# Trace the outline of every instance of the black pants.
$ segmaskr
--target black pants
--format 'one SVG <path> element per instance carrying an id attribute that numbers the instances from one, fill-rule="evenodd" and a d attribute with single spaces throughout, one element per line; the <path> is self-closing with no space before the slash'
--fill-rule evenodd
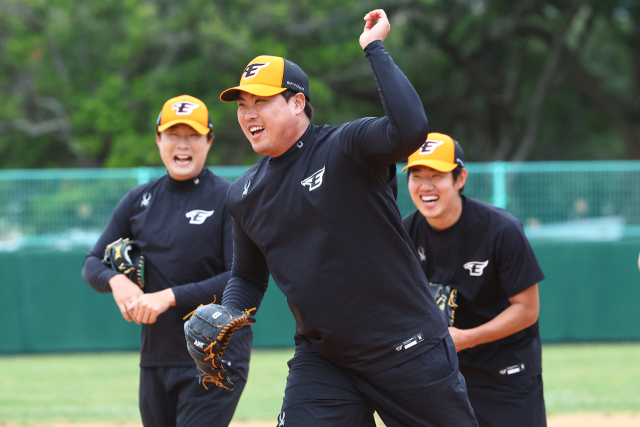
<path id="1" fill-rule="evenodd" d="M 542 377 L 539 375 L 531 378 L 527 378 L 508 384 L 468 385 L 469 399 L 475 412 L 480 427 L 547 427 L 543 388 Z"/>
<path id="2" fill-rule="evenodd" d="M 289 362 L 289 372 L 282 410 L 278 417 L 277 427 L 375 427 L 373 414 L 376 410 L 387 427 L 405 426 L 410 427 L 463 427 L 478 426 L 468 400 L 464 378 L 459 372 L 456 352 L 452 340 L 448 335 L 443 341 L 422 355 L 377 374 L 365 377 L 353 373 L 330 362 L 314 351 L 300 351 L 297 347 L 295 356 Z"/>
<path id="3" fill-rule="evenodd" d="M 179 427 L 228 426 L 231 420 L 245 385 L 246 381 L 229 368 L 230 377 L 235 386 L 235 390 L 231 391 L 209 384 L 207 390 L 199 383 L 196 377 L 198 373 L 195 364 L 191 367 L 175 367 L 141 368 L 139 396 L 139 405 L 144 427 Z"/>

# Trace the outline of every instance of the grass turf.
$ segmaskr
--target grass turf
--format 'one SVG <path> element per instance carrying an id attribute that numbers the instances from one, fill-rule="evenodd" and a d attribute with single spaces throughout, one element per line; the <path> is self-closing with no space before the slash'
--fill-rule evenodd
<path id="1" fill-rule="evenodd" d="M 27 424 L 45 420 L 90 421 L 138 421 L 139 417 L 137 405 L 138 353 L 102 353 L 98 354 L 73 354 L 10 356 L 0 357 L 0 422 Z M 544 345 L 543 350 L 545 397 L 548 413 L 639 411 L 640 405 L 640 343 L 627 344 L 600 344 Z M 280 410 L 287 371 L 286 361 L 292 356 L 292 350 L 257 350 L 253 352 L 249 380 L 235 415 L 236 420 L 262 419 L 274 420 Z"/>
<path id="2" fill-rule="evenodd" d="M 543 374 L 545 401 L 548 414 L 595 411 L 608 413 L 622 411 L 640 412 L 640 343 L 627 343 L 625 344 L 595 344 L 549 345 L 543 346 Z"/>

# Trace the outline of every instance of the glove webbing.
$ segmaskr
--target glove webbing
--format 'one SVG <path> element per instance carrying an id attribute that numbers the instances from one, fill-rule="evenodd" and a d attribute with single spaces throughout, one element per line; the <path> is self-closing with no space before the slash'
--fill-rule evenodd
<path id="1" fill-rule="evenodd" d="M 219 355 L 221 356 L 226 348 L 230 340 L 233 333 L 244 325 L 239 325 L 244 319 L 243 317 L 239 317 L 234 319 L 230 316 L 232 320 L 228 325 L 224 327 L 218 336 L 218 341 L 220 341 L 220 347 L 221 349 Z M 255 307 L 251 309 L 247 309 L 242 311 L 245 315 L 249 315 L 257 309 Z"/>
<path id="2" fill-rule="evenodd" d="M 210 382 L 214 383 L 217 387 L 224 387 L 224 385 L 222 382 L 218 381 L 209 375 L 208 375 L 203 372 L 198 368 L 198 370 L 202 373 L 196 377 L 199 379 L 199 383 L 203 385 L 204 386 L 207 391 L 208 389 L 207 384 L 205 383 Z M 220 373 L 217 374 L 220 376 Z M 225 378 L 220 378 L 223 379 Z"/>
<path id="3" fill-rule="evenodd" d="M 220 387 L 224 387 L 224 384 L 222 382 L 208 374 L 206 374 L 198 368 L 202 375 L 198 375 L 199 381 L 208 391 L 207 382 L 211 382 Z M 212 366 L 217 369 L 223 368 L 220 362 L 220 366 L 216 366 L 216 354 L 212 352 L 212 348 L 215 344 L 215 342 L 207 347 L 204 351 L 210 354 L 204 360 L 212 359 Z M 220 380 L 224 380 L 229 378 L 222 377 L 221 372 L 217 372 L 218 376 Z"/>

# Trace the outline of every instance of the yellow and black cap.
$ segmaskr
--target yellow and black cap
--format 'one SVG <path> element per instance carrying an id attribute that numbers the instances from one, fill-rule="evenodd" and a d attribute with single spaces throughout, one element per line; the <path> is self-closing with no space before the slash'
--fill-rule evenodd
<path id="1" fill-rule="evenodd" d="M 262 55 L 253 59 L 247 66 L 243 72 L 238 86 L 228 89 L 221 93 L 220 98 L 223 102 L 231 102 L 237 100 L 241 90 L 258 96 L 272 96 L 283 92 L 288 89 L 304 94 L 307 101 L 310 101 L 310 96 L 308 79 L 306 75 L 300 67 L 294 63 L 281 57 Z"/>
<path id="2" fill-rule="evenodd" d="M 206 135 L 212 132 L 212 123 L 206 105 L 200 100 L 194 97 L 187 95 L 182 95 L 166 101 L 157 119 L 157 132 L 162 132 L 174 125 L 181 123 L 191 126 L 195 130 L 202 135 Z"/>
<path id="3" fill-rule="evenodd" d="M 448 172 L 453 171 L 457 166 L 464 167 L 464 153 L 460 145 L 448 135 L 437 133 L 429 133 L 426 141 L 421 148 L 411 155 L 408 159 L 408 164 L 402 169 L 403 173 L 407 169 L 416 166 L 425 166 L 443 172 Z"/>

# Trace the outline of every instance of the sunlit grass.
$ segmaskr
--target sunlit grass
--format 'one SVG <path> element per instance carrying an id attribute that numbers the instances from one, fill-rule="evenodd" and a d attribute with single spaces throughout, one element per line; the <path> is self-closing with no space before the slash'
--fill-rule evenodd
<path id="1" fill-rule="evenodd" d="M 0 357 L 0 422 L 27 424 L 39 421 L 139 421 L 138 398 L 139 353 L 100 353 L 96 354 L 71 354 L 10 356 Z M 640 411 L 640 343 L 626 344 L 599 344 L 547 345 L 543 347 L 543 355 L 545 396 L 548 413 Z M 280 411 L 288 367 L 286 363 L 293 355 L 293 349 L 281 350 L 257 350 L 253 351 L 248 382 L 235 415 L 235 420 L 274 420 Z"/>

